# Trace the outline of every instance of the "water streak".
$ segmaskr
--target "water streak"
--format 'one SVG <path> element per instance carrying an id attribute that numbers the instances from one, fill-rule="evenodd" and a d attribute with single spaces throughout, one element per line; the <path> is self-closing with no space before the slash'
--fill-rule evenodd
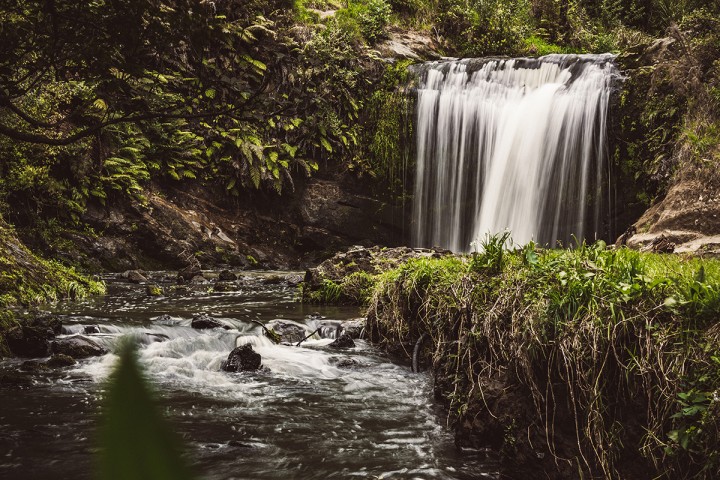
<path id="1" fill-rule="evenodd" d="M 544 244 L 569 243 L 573 237 L 593 239 L 601 233 L 601 216 L 605 210 L 602 189 L 608 178 L 606 134 L 608 106 L 613 85 L 618 73 L 611 54 L 601 55 L 551 55 L 537 59 L 479 59 L 433 62 L 421 66 L 417 105 L 416 152 L 416 175 L 412 223 L 413 244 L 420 246 L 439 246 L 456 251 L 470 251 L 472 241 L 482 240 L 486 235 L 509 230 L 515 243 L 523 244 L 533 240 Z"/>

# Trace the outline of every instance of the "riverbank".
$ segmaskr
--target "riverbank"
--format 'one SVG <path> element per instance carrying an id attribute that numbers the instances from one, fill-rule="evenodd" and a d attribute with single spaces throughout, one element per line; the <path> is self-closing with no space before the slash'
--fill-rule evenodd
<path id="1" fill-rule="evenodd" d="M 360 249 L 334 258 L 306 275 L 305 299 L 357 299 L 367 307 L 367 333 L 374 343 L 410 360 L 415 349 L 420 350 L 418 361 L 433 368 L 436 397 L 446 406 L 460 448 L 498 451 L 503 473 L 509 478 L 526 478 L 527 473 L 543 471 L 547 478 L 712 478 L 718 467 L 717 447 L 720 436 L 718 414 L 720 331 L 716 320 L 720 307 L 720 261 L 607 249 L 603 243 L 568 250 L 541 250 L 532 245 L 511 251 L 503 250 L 500 237 L 485 243 L 484 253 L 464 256 L 425 254 L 391 265 L 378 256 L 365 262 L 371 269 L 357 270 L 355 257 L 367 257 Z M 328 278 L 323 274 L 331 264 L 336 269 Z M 336 270 L 351 264 L 345 277 Z"/>

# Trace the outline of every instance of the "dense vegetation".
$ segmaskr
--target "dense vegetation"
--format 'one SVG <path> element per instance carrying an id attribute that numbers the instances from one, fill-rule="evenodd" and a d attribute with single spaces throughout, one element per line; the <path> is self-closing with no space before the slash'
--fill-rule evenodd
<path id="1" fill-rule="evenodd" d="M 431 347 L 426 351 L 435 372 L 436 393 L 448 407 L 461 444 L 500 451 L 507 471 L 515 472 L 539 463 L 551 477 L 572 478 L 581 473 L 607 478 L 715 478 L 718 468 L 720 365 L 720 332 L 716 321 L 720 305 L 720 262 L 605 248 L 604 242 L 567 250 L 544 250 L 532 245 L 506 251 L 505 236 L 489 239 L 475 255 L 412 259 L 391 268 L 381 254 L 373 258 L 371 265 L 339 279 L 326 278 L 320 289 L 307 295 L 325 301 L 362 302 L 367 309 L 369 338 L 381 345 L 409 358 L 425 334 Z M 353 272 L 353 265 L 339 266 Z"/>
<path id="2" fill-rule="evenodd" d="M 647 159 L 635 144 L 622 154 L 634 157 L 638 174 L 652 170 L 654 182 L 667 181 L 672 140 L 682 133 L 697 148 L 713 143 L 714 129 L 682 119 L 690 96 L 713 112 L 718 98 L 717 38 L 718 3 L 711 0 L 554 1 L 550 0 L 355 0 L 345 3 L 299 0 L 201 2 L 142 0 L 84 2 L 12 0 L 1 9 L 0 70 L 0 213 L 20 230 L 48 232 L 38 246 L 53 242 L 55 228 L 82 227 L 82 214 L 88 202 L 125 202 L 141 198 L 148 184 L 198 183 L 217 188 L 231 197 L 249 189 L 289 190 L 298 175 L 310 175 L 321 166 L 336 165 L 383 179 L 398 166 L 399 118 L 389 123 L 382 112 L 397 112 L 397 100 L 382 92 L 392 92 L 398 83 L 381 80 L 387 67 L 370 49 L 396 29 L 416 28 L 436 38 L 443 53 L 469 56 L 617 50 L 665 32 L 671 24 L 692 30 L 677 69 L 665 76 L 674 92 L 669 96 L 658 79 L 657 97 L 632 129 L 652 143 Z M 683 66 L 709 95 L 698 96 L 694 90 L 681 91 L 688 78 L 678 73 Z M 396 82 L 403 75 L 389 74 Z"/>

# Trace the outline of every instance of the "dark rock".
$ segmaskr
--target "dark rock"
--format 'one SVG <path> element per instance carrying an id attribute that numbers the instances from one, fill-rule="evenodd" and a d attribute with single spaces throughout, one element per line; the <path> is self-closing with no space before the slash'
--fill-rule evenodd
<path id="1" fill-rule="evenodd" d="M 53 355 L 66 355 L 75 359 L 80 359 L 95 356 L 100 356 L 106 354 L 107 350 L 88 338 L 80 336 L 74 336 L 57 339 L 51 343 L 50 350 Z"/>
<path id="2" fill-rule="evenodd" d="M 246 344 L 236 348 L 229 354 L 227 361 L 223 362 L 221 369 L 227 372 L 231 372 L 250 371 L 259 369 L 261 366 L 261 355 L 255 352 L 250 344 Z"/>
<path id="3" fill-rule="evenodd" d="M 350 348 L 355 347 L 355 343 L 351 337 L 346 334 L 344 334 L 339 337 L 329 344 L 329 347 L 334 348 Z"/>
<path id="4" fill-rule="evenodd" d="M 274 320 L 265 325 L 267 328 L 273 331 L 280 336 L 280 342 L 295 344 L 303 339 L 309 332 L 301 325 L 288 321 L 278 320 Z"/>
<path id="5" fill-rule="evenodd" d="M 75 364 L 76 362 L 71 356 L 63 354 L 55 354 L 46 362 L 47 366 L 55 368 L 71 366 Z"/>
<path id="6" fill-rule="evenodd" d="M 135 283 L 142 283 L 147 282 L 147 278 L 145 274 L 142 270 L 129 270 L 122 273 L 122 278 L 126 279 L 130 282 Z"/>
<path id="7" fill-rule="evenodd" d="M 41 313 L 29 319 L 22 321 L 20 325 L 14 327 L 9 330 L 6 335 L 6 341 L 10 352 L 17 356 L 24 357 L 44 357 L 48 355 L 50 351 L 50 342 L 56 335 L 61 333 L 62 329 L 62 324 L 57 316 L 45 313 Z"/>
<path id="8" fill-rule="evenodd" d="M 194 276 L 189 282 L 190 285 L 204 285 L 210 282 L 201 274 L 200 275 Z"/>
<path id="9" fill-rule="evenodd" d="M 230 282 L 224 281 L 217 281 L 213 286 L 213 291 L 218 292 L 229 292 L 236 291 L 238 288 L 236 284 Z"/>
<path id="10" fill-rule="evenodd" d="M 37 373 L 44 372 L 49 370 L 49 368 L 45 362 L 38 361 L 34 360 L 29 360 L 31 361 L 26 361 L 21 364 L 19 368 L 22 371 L 32 373 Z"/>
<path id="11" fill-rule="evenodd" d="M 283 283 L 284 281 L 283 277 L 282 277 L 278 275 L 272 275 L 267 277 L 262 280 L 262 284 L 267 285 L 277 285 Z"/>
<path id="12" fill-rule="evenodd" d="M 83 330 L 84 334 L 88 335 L 93 334 L 99 334 L 100 330 L 98 326 L 96 325 L 86 325 Z"/>
<path id="13" fill-rule="evenodd" d="M 189 283 L 192 279 L 198 276 L 202 276 L 202 272 L 200 262 L 193 258 L 194 261 L 191 261 L 190 264 L 178 272 L 178 276 L 177 279 L 179 284 Z"/>
<path id="14" fill-rule="evenodd" d="M 199 314 L 192 317 L 191 327 L 195 329 L 205 329 L 222 328 L 228 330 L 232 327 L 226 325 L 219 321 L 206 314 Z"/>
<path id="15" fill-rule="evenodd" d="M 174 325 L 178 322 L 171 315 L 167 314 L 163 314 L 158 317 L 154 319 L 154 321 L 164 325 Z"/>
<path id="16" fill-rule="evenodd" d="M 351 368 L 356 367 L 360 365 L 357 361 L 351 358 L 342 358 L 337 361 L 336 366 L 339 368 Z"/>
<path id="17" fill-rule="evenodd" d="M 361 335 L 365 326 L 365 318 L 356 319 L 345 321 L 340 324 L 343 333 L 353 339 L 357 339 L 361 338 Z"/>
<path id="18" fill-rule="evenodd" d="M 223 282 L 234 281 L 238 279 L 237 275 L 233 273 L 228 270 L 224 270 L 219 273 L 218 278 L 219 281 L 225 281 Z"/>
<path id="19" fill-rule="evenodd" d="M 146 294 L 149 296 L 157 297 L 158 296 L 163 296 L 164 294 L 163 289 L 159 286 L 155 284 L 149 284 L 147 285 L 146 286 Z"/>

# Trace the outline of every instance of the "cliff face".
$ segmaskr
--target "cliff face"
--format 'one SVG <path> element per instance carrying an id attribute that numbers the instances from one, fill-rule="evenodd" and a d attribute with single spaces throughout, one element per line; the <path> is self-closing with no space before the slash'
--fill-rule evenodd
<path id="1" fill-rule="evenodd" d="M 715 33 L 706 25 L 701 25 L 684 33 L 676 29 L 669 31 L 671 36 L 632 50 L 619 57 L 628 79 L 623 95 L 620 156 L 623 168 L 636 178 L 635 199 L 653 200 L 648 208 L 618 242 L 641 250 L 710 255 L 720 255 L 720 116 L 717 111 L 720 100 L 720 44 Z"/>

